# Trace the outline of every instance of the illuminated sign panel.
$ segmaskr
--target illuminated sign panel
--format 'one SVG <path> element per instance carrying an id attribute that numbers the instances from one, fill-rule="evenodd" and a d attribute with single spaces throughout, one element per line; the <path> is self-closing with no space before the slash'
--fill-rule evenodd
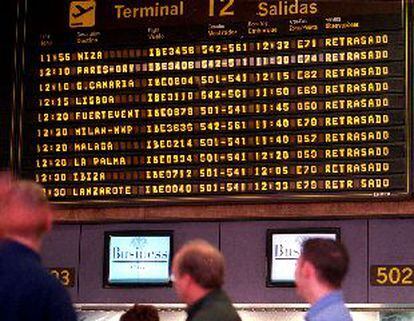
<path id="1" fill-rule="evenodd" d="M 122 232 L 105 232 L 104 286 L 129 286 L 150 285 L 171 286 L 170 279 L 173 242 L 173 233 L 170 231 L 126 231 Z"/>
<path id="2" fill-rule="evenodd" d="M 337 228 L 319 228 L 315 229 L 293 229 L 267 230 L 267 256 L 268 266 L 267 285 L 268 287 L 279 286 L 294 286 L 296 265 L 302 250 L 303 243 L 307 240 L 313 238 L 319 238 L 337 240 L 339 241 L 340 235 L 340 230 Z"/>
<path id="3" fill-rule="evenodd" d="M 21 170 L 23 175 L 42 183 L 49 198 L 55 202 L 112 201 L 139 203 L 203 200 L 241 201 L 332 198 L 397 197 L 409 194 L 409 101 L 407 91 L 409 85 L 408 50 L 408 4 L 401 1 L 244 1 L 240 0 L 168 1 L 76 1 L 62 2 L 43 0 L 28 2 L 26 23 L 27 37 L 25 47 L 25 85 L 22 103 L 22 137 Z"/>

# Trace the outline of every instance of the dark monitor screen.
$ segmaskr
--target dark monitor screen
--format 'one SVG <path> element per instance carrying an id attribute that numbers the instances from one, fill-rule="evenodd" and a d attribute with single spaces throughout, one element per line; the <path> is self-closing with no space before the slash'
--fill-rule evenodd
<path id="1" fill-rule="evenodd" d="M 294 286 L 294 276 L 297 260 L 300 255 L 303 242 L 311 238 L 325 238 L 339 240 L 340 234 L 340 230 L 337 228 L 315 228 L 310 229 L 287 229 L 267 230 L 267 259 L 268 263 L 267 286 Z"/>
<path id="2" fill-rule="evenodd" d="M 124 231 L 120 232 L 105 232 L 105 239 L 104 286 L 140 286 L 144 285 L 149 286 L 153 285 L 164 286 L 170 285 L 170 275 L 173 247 L 173 235 L 172 231 Z"/>

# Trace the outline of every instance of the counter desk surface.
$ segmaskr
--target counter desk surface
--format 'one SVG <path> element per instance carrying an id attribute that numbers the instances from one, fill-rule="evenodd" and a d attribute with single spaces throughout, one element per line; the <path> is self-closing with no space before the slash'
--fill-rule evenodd
<path id="1" fill-rule="evenodd" d="M 286 320 L 295 321 L 300 321 L 304 320 L 304 315 L 309 306 L 308 304 L 234 304 L 243 321 L 262 321 L 273 320 L 282 321 Z M 354 321 L 410 321 L 414 320 L 414 304 L 348 304 Z M 78 312 L 79 321 L 118 321 L 123 312 L 131 307 L 132 303 L 127 303 L 123 304 L 76 304 L 75 306 Z M 181 304 L 154 304 L 159 310 L 161 321 L 184 321 L 186 316 L 185 311 L 185 305 Z"/>

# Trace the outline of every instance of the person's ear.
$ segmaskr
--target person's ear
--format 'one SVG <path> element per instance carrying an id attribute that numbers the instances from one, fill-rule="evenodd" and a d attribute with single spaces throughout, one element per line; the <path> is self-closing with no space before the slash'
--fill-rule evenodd
<path id="1" fill-rule="evenodd" d="M 183 274 L 181 277 L 182 280 L 181 281 L 184 286 L 187 287 L 192 284 L 193 280 L 193 278 L 188 274 Z"/>
<path id="2" fill-rule="evenodd" d="M 311 263 L 308 261 L 304 261 L 302 266 L 302 270 L 303 276 L 307 279 L 313 278 L 316 274 L 316 270 L 312 263 Z"/>

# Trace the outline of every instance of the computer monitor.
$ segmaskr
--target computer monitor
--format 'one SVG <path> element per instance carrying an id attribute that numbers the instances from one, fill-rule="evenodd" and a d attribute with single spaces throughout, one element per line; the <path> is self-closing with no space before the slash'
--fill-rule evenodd
<path id="1" fill-rule="evenodd" d="M 105 232 L 104 257 L 104 287 L 124 287 L 147 286 L 171 286 L 170 276 L 173 251 L 173 231 L 142 231 L 133 230 L 129 231 L 123 231 Z"/>
<path id="2" fill-rule="evenodd" d="M 273 229 L 267 231 L 267 258 L 268 268 L 266 285 L 269 287 L 290 287 L 295 285 L 294 280 L 294 276 L 297 260 L 300 256 L 302 244 L 304 241 L 310 238 L 326 238 L 335 240 L 339 240 L 340 236 L 340 228 L 309 228 L 307 229 Z"/>

